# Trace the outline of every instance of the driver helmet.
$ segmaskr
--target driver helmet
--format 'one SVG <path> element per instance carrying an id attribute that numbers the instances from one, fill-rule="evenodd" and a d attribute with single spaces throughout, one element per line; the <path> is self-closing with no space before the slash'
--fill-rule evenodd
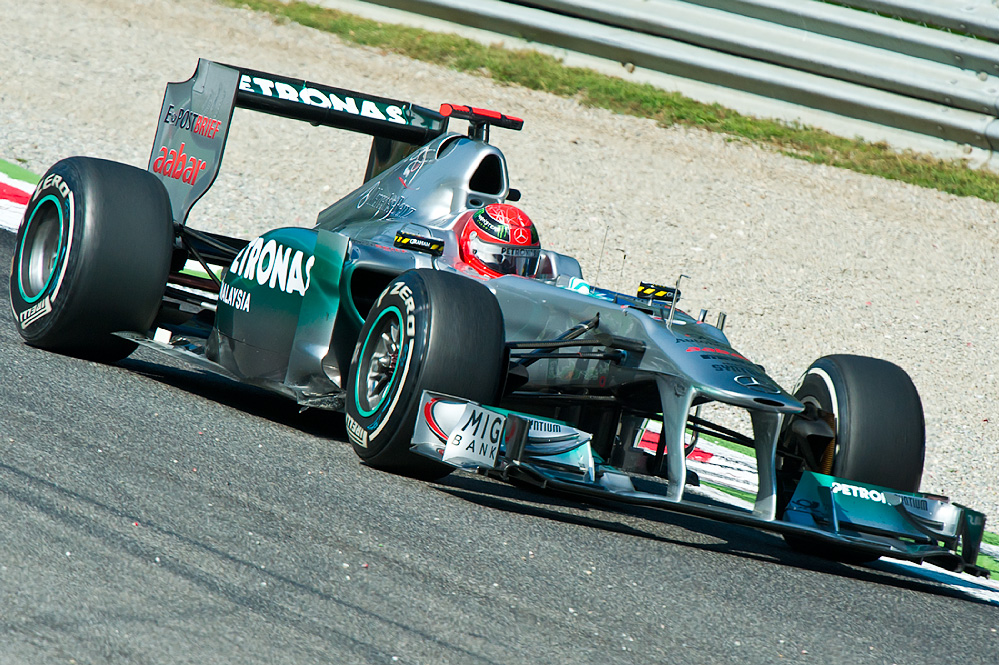
<path id="1" fill-rule="evenodd" d="M 493 203 L 473 212 L 460 232 L 459 249 L 461 259 L 479 273 L 491 277 L 514 274 L 522 276 L 533 276 L 536 272 L 540 256 L 540 245 L 538 233 L 530 218 L 517 207 L 507 204 Z"/>

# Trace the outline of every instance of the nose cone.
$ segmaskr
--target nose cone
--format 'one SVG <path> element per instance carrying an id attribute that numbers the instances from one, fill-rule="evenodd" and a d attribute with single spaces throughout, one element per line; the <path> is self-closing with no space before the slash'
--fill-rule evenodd
<path id="1" fill-rule="evenodd" d="M 727 344 L 717 341 L 707 344 L 690 333 L 699 333 L 699 329 L 694 329 L 681 340 L 684 344 L 663 345 L 680 372 L 686 375 L 698 392 L 719 401 L 748 408 L 783 413 L 796 413 L 803 410 L 803 405 L 768 375 L 763 367 L 753 362 Z"/>
<path id="2" fill-rule="evenodd" d="M 782 389 L 774 380 L 762 373 L 755 372 L 736 373 L 732 372 L 726 380 L 716 381 L 706 391 L 722 401 L 750 408 L 768 410 L 784 413 L 799 413 L 805 408 L 802 403 Z"/>

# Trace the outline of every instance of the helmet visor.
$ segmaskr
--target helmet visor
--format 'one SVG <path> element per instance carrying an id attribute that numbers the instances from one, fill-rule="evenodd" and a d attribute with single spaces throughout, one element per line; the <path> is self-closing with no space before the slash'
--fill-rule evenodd
<path id="1" fill-rule="evenodd" d="M 476 236 L 469 240 L 469 248 L 474 256 L 489 269 L 501 274 L 514 274 L 527 277 L 532 276 L 536 273 L 540 255 L 540 248 L 497 244 L 485 242 Z"/>

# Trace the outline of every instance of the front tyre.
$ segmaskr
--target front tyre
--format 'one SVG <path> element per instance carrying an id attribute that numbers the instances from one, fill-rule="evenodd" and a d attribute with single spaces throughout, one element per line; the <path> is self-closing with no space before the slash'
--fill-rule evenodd
<path id="1" fill-rule="evenodd" d="M 824 468 L 811 468 L 806 464 L 807 470 L 906 492 L 919 491 L 925 455 L 925 430 L 922 404 L 916 388 L 908 374 L 898 366 L 885 360 L 852 355 L 831 355 L 819 359 L 808 368 L 794 396 L 803 403 L 811 404 L 833 416 L 835 437 L 823 452 L 812 456 Z M 877 557 L 863 551 L 817 544 L 801 536 L 786 534 L 785 539 L 794 550 L 851 563 L 867 561 Z"/>
<path id="2" fill-rule="evenodd" d="M 812 402 L 820 409 L 833 414 L 836 423 L 833 456 L 832 475 L 849 480 L 878 485 L 902 491 L 918 492 L 924 463 L 925 441 L 924 416 L 920 397 L 910 377 L 898 366 L 885 360 L 851 355 L 832 355 L 819 359 L 809 367 L 794 397 L 805 403 Z"/>
<path id="3" fill-rule="evenodd" d="M 19 333 L 28 344 L 53 351 L 106 361 L 125 358 L 136 345 L 110 334 L 117 331 L 147 332 L 158 310 L 170 266 L 173 232 L 169 197 L 159 180 L 147 171 L 119 163 L 84 157 L 73 157 L 56 162 L 41 179 L 27 207 L 16 237 L 10 284 L 11 306 Z"/>
<path id="4" fill-rule="evenodd" d="M 414 270 L 402 274 L 386 288 L 368 314 L 359 338 L 347 378 L 346 422 L 348 435 L 357 456 L 373 467 L 425 479 L 436 479 L 449 474 L 451 467 L 409 451 L 423 390 L 430 390 L 489 405 L 497 400 L 504 369 L 504 337 L 502 313 L 494 296 L 482 283 L 456 274 L 432 270 Z"/>

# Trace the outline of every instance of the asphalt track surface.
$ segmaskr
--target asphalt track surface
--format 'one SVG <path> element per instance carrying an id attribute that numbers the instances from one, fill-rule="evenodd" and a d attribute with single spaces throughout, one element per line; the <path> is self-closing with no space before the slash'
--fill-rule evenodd
<path id="1" fill-rule="evenodd" d="M 0 664 L 69 663 L 725 663 L 995 663 L 999 645 L 997 608 L 883 563 L 857 568 L 805 558 L 788 550 L 778 536 L 750 529 L 610 503 L 586 503 L 459 474 L 427 484 L 361 466 L 344 438 L 342 419 L 334 413 L 304 412 L 292 404 L 143 351 L 116 365 L 101 365 L 26 347 L 15 332 L 6 288 L 2 289 L 0 341 Z M 0 263 L 6 283 L 14 236 L 0 231 Z"/>

